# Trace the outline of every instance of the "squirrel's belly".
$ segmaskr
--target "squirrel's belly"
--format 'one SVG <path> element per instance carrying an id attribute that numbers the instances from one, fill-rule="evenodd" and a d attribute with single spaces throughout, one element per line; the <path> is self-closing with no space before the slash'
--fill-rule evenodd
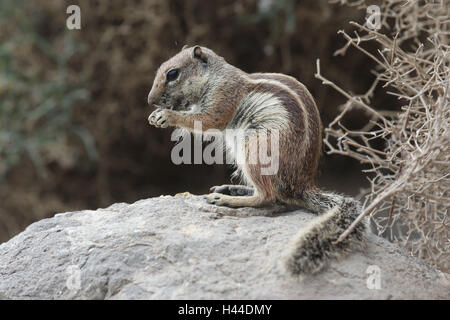
<path id="1" fill-rule="evenodd" d="M 251 92 L 242 99 L 233 118 L 224 131 L 224 139 L 227 150 L 227 157 L 235 163 L 241 170 L 245 170 L 246 153 L 252 150 L 246 150 L 246 140 L 252 136 L 258 136 L 262 133 L 273 136 L 273 131 L 280 131 L 288 129 L 289 125 L 289 115 L 281 100 L 275 94 L 268 92 Z"/>
<path id="2" fill-rule="evenodd" d="M 227 151 L 227 156 L 231 160 L 235 162 L 238 166 L 243 164 L 245 161 L 245 131 L 237 129 L 226 129 L 224 134 L 224 138 L 225 144 Z"/>
<path id="3" fill-rule="evenodd" d="M 227 163 L 231 163 L 235 165 L 237 169 L 232 176 L 239 179 L 242 184 L 250 185 L 254 185 L 249 174 L 248 173 L 248 169 L 246 165 L 246 152 L 245 137 L 244 130 L 240 130 L 226 129 L 224 136 L 225 145 L 227 150 Z"/>

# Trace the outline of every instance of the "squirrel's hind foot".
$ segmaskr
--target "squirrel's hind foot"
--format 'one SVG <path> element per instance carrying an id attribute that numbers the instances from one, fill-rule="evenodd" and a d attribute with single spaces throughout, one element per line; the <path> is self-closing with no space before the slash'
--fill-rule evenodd
<path id="1" fill-rule="evenodd" d="M 210 190 L 213 193 L 218 193 L 226 195 L 235 196 L 251 196 L 254 194 L 254 190 L 252 187 L 241 185 L 229 185 L 225 184 L 225 185 L 211 187 Z"/>

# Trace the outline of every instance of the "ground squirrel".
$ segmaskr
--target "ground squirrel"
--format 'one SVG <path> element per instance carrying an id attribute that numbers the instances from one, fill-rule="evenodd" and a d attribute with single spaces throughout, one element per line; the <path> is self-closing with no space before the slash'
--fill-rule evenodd
<path id="1" fill-rule="evenodd" d="M 294 274 L 311 274 L 320 271 L 330 260 L 352 250 L 363 246 L 366 226 L 360 223 L 342 242 L 335 242 L 340 234 L 351 224 L 361 211 L 359 203 L 351 198 L 332 193 L 322 192 L 316 187 L 315 183 L 322 143 L 322 126 L 319 113 L 313 98 L 305 86 L 292 77 L 283 74 L 271 73 L 255 73 L 249 74 L 229 64 L 221 57 L 208 48 L 198 46 L 190 47 L 184 46 L 180 52 L 159 67 L 147 103 L 158 108 L 149 117 L 150 124 L 164 128 L 169 126 L 183 128 L 193 132 L 195 122 L 200 120 L 203 130 L 216 129 L 223 131 L 230 128 L 241 129 L 251 132 L 240 150 L 232 150 L 234 155 L 241 154 L 247 160 L 238 166 L 237 171 L 246 185 L 225 185 L 212 188 L 213 193 L 207 194 L 207 201 L 212 204 L 233 207 L 257 207 L 281 204 L 306 208 L 319 215 L 313 223 L 302 230 L 294 240 L 286 260 L 286 267 Z M 247 161 L 251 155 L 249 151 L 255 137 L 262 130 L 279 132 L 279 170 L 273 175 L 262 175 L 260 171 L 260 163 Z"/>

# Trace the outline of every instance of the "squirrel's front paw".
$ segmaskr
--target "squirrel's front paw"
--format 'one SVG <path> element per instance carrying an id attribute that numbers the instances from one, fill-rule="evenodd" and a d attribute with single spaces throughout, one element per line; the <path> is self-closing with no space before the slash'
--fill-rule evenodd
<path id="1" fill-rule="evenodd" d="M 148 119 L 149 123 L 154 126 L 157 127 L 165 128 L 171 125 L 171 115 L 170 110 L 158 108 L 156 110 L 152 112 Z"/>

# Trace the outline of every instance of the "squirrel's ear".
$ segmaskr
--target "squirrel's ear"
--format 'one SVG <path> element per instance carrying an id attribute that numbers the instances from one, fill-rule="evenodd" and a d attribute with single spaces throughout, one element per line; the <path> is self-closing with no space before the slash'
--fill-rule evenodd
<path id="1" fill-rule="evenodd" d="M 193 50 L 193 56 L 194 58 L 199 60 L 204 63 L 207 63 L 207 57 L 205 53 L 203 51 L 200 46 L 195 46 Z"/>
<path id="2" fill-rule="evenodd" d="M 182 50 L 183 50 L 189 47 L 188 45 L 184 45 L 182 48 Z"/>

